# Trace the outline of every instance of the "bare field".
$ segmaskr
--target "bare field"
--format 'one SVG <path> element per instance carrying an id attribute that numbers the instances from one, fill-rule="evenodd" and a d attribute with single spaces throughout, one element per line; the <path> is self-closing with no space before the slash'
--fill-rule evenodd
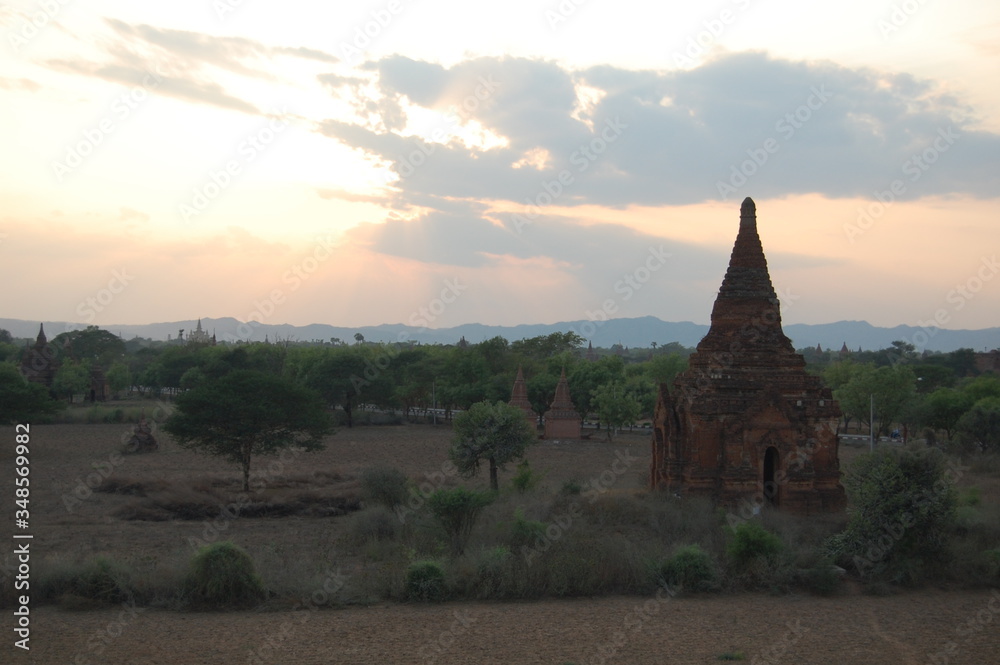
<path id="1" fill-rule="evenodd" d="M 340 609 L 312 611 L 278 607 L 256 612 L 198 613 L 143 608 L 73 611 L 51 605 L 32 608 L 31 652 L 14 649 L 11 629 L 0 651 L 2 662 L 159 664 L 274 663 L 712 663 L 726 656 L 751 662 L 798 663 L 1000 663 L 1000 592 L 965 592 L 928 589 L 885 597 L 867 596 L 852 588 L 837 597 L 745 595 L 673 598 L 612 597 L 513 603 L 460 602 L 431 605 L 363 602 Z M 238 471 L 231 464 L 182 450 L 160 432 L 161 451 L 151 455 L 117 457 L 119 440 L 127 425 L 52 425 L 32 428 L 31 456 L 32 571 L 101 554 L 128 559 L 136 568 L 182 566 L 191 552 L 190 539 L 206 538 L 206 520 L 127 521 L 114 516 L 138 499 L 130 494 L 88 493 L 88 474 L 108 475 L 118 481 L 140 481 L 167 490 L 199 486 L 226 499 L 238 489 Z M 344 429 L 329 439 L 326 451 L 296 456 L 271 475 L 264 493 L 282 497 L 315 485 L 342 498 L 358 494 L 357 472 L 378 462 L 396 466 L 418 481 L 442 469 L 451 433 L 447 427 L 398 426 Z M 365 558 L 343 559 L 339 556 L 349 517 L 291 517 L 221 519 L 217 536 L 241 545 L 269 570 L 316 577 L 335 564 L 354 577 L 374 574 Z M 555 491 L 566 481 L 595 479 L 617 459 L 629 459 L 627 472 L 616 480 L 616 491 L 645 487 L 649 455 L 648 435 L 623 434 L 612 445 L 600 440 L 567 443 L 541 442 L 527 454 L 544 487 Z M 995 501 L 995 480 L 983 478 L 984 500 Z M 12 468 L 12 446 L 2 446 L 0 467 Z M 1 483 L 5 498 L 12 494 L 12 474 L 5 473 Z M 841 447 L 842 466 L 862 449 Z M 263 471 L 271 460 L 255 461 Z"/>

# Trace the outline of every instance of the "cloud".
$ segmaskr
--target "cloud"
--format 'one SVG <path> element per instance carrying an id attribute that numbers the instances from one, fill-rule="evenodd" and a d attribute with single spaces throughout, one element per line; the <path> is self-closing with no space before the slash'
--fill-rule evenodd
<path id="1" fill-rule="evenodd" d="M 24 90 L 32 93 L 36 92 L 42 88 L 42 86 L 36 82 L 23 77 L 15 79 L 7 78 L 0 78 L 0 88 L 13 91 Z"/>
<path id="2" fill-rule="evenodd" d="M 752 52 L 725 55 L 689 71 L 632 71 L 606 66 L 573 72 L 551 62 L 519 58 L 476 58 L 448 68 L 395 55 L 368 65 L 378 74 L 378 87 L 395 112 L 404 103 L 438 111 L 452 108 L 463 126 L 477 125 L 507 142 L 483 149 L 453 138 L 437 143 L 400 135 L 400 119 L 364 125 L 331 119 L 320 124 L 320 132 L 392 163 L 402 200 L 424 195 L 546 203 L 546 185 L 559 190 L 558 205 L 593 204 L 607 206 L 687 204 L 753 195 L 763 199 L 815 192 L 830 197 L 871 197 L 900 180 L 902 200 L 955 193 L 990 198 L 1000 193 L 1000 135 L 974 130 L 971 110 L 930 83 L 908 75 L 849 68 L 827 62 L 795 62 Z M 584 105 L 582 89 L 597 91 L 597 101 Z M 548 155 L 544 163 L 531 156 Z"/>

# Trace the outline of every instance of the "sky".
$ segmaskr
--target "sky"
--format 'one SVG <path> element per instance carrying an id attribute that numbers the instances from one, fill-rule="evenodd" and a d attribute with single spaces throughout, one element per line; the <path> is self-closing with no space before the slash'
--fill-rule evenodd
<path id="1" fill-rule="evenodd" d="M 1000 4 L 971 0 L 953 2 L 848 0 L 832 5 L 773 0 L 727 0 L 701 3 L 580 0 L 479 3 L 432 0 L 316 3 L 231 0 L 161 3 L 50 0 L 0 3 L 0 266 L 2 317 L 108 326 L 231 316 L 243 321 L 354 326 L 401 322 L 436 328 L 472 323 L 507 325 L 653 315 L 668 321 L 707 323 L 738 230 L 740 202 L 749 195 L 757 203 L 758 227 L 786 324 L 865 320 L 877 326 L 916 325 L 972 330 L 1000 325 L 1000 85 Z"/>

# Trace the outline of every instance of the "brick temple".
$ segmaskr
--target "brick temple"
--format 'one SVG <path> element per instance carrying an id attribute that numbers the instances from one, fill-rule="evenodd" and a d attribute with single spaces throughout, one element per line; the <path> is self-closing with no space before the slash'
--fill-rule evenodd
<path id="1" fill-rule="evenodd" d="M 544 435 L 546 439 L 579 439 L 581 435 L 581 424 L 582 420 L 571 399 L 565 369 L 563 369 L 555 391 L 554 398 L 544 417 Z"/>
<path id="2" fill-rule="evenodd" d="M 676 378 L 671 389 L 661 383 L 654 418 L 650 486 L 686 496 L 704 496 L 728 507 L 769 504 L 794 513 L 808 514 L 843 511 L 846 497 L 840 481 L 837 428 L 841 410 L 819 378 L 805 373 L 805 362 L 782 331 L 779 306 L 757 230 L 755 203 L 749 197 L 742 202 L 740 225 L 729 266 L 712 311 L 710 329 L 689 359 L 689 368 Z"/>
<path id="3" fill-rule="evenodd" d="M 527 421 L 533 428 L 536 428 L 538 423 L 538 415 L 533 409 L 528 397 L 525 379 L 524 378 L 522 369 L 519 365 L 517 372 L 511 395 L 510 405 L 520 408 L 524 414 Z"/>

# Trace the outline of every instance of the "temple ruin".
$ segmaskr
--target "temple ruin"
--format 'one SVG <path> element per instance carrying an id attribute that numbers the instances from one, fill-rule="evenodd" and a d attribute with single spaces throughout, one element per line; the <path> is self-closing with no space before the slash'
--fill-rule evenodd
<path id="1" fill-rule="evenodd" d="M 689 359 L 689 368 L 676 378 L 671 389 L 661 383 L 655 411 L 650 486 L 684 496 L 705 496 L 727 507 L 768 504 L 799 514 L 843 511 L 846 497 L 840 481 L 837 428 L 841 410 L 819 378 L 805 373 L 805 362 L 782 331 L 779 307 L 757 230 L 755 203 L 748 197 L 742 203 L 739 230 L 728 268 L 712 311 L 710 329 Z"/>
<path id="2" fill-rule="evenodd" d="M 526 383 L 524 379 L 522 368 L 519 365 L 512 391 L 512 395 L 509 404 L 516 407 L 520 408 L 524 414 L 526 419 L 532 428 L 536 428 L 538 423 L 538 415 L 533 409 L 527 394 Z"/>
<path id="3" fill-rule="evenodd" d="M 581 435 L 581 426 L 582 420 L 571 399 L 565 369 L 563 369 L 555 391 L 554 398 L 549 409 L 544 416 L 544 435 L 546 439 L 579 439 Z"/>

